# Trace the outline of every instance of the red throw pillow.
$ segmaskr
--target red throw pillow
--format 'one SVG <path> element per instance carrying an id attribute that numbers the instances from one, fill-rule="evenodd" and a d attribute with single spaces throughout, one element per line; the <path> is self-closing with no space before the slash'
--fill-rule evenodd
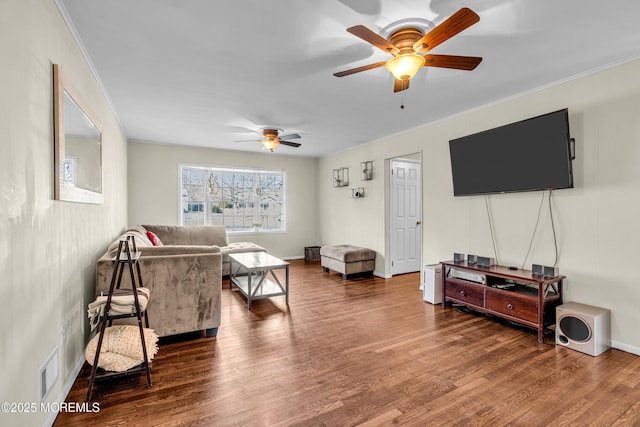
<path id="1" fill-rule="evenodd" d="M 163 244 L 156 234 L 150 231 L 147 231 L 147 235 L 150 240 L 154 246 L 163 246 Z"/>

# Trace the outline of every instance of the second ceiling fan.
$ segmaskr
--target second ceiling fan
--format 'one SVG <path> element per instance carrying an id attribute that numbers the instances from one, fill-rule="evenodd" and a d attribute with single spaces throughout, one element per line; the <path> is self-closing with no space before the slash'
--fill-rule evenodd
<path id="1" fill-rule="evenodd" d="M 269 150 L 272 152 L 279 144 L 284 145 L 296 148 L 301 146 L 301 143 L 286 141 L 289 139 L 301 139 L 300 135 L 294 133 L 292 134 L 282 135 L 282 129 L 276 128 L 266 127 L 268 128 L 262 128 L 258 131 L 263 134 L 263 139 L 259 140 L 249 140 L 235 141 L 238 142 L 260 142 L 263 144 L 264 148 Z"/>
<path id="2" fill-rule="evenodd" d="M 341 77 L 385 66 L 395 76 L 394 93 L 408 89 L 410 79 L 423 67 L 438 67 L 465 70 L 469 71 L 475 69 L 482 60 L 480 57 L 430 54 L 422 55 L 479 21 L 480 17 L 474 12 L 468 8 L 462 8 L 443 22 L 425 34 L 418 28 L 410 27 L 398 29 L 386 39 L 364 26 L 360 25 L 348 28 L 347 31 L 356 36 L 393 56 L 390 60 L 378 62 L 335 73 L 334 76 Z"/>

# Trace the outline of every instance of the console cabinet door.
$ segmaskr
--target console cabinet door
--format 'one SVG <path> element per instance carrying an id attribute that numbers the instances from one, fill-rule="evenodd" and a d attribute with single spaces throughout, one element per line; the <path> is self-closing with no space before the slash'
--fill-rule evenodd
<path id="1" fill-rule="evenodd" d="M 534 323 L 538 323 L 538 318 L 537 299 L 529 298 L 512 293 L 495 291 L 491 289 L 487 289 L 486 302 L 486 309 L 511 316 Z"/>

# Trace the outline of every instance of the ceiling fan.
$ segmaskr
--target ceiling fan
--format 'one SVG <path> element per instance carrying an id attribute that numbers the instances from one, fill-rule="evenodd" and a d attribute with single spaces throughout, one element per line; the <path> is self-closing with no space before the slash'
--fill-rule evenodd
<path id="1" fill-rule="evenodd" d="M 259 129 L 263 136 L 263 139 L 257 140 L 247 140 L 235 141 L 238 142 L 260 142 L 263 144 L 264 148 L 269 150 L 272 152 L 280 144 L 296 148 L 301 146 L 301 143 L 293 142 L 287 140 L 290 139 L 298 139 L 302 137 L 296 133 L 291 134 L 281 135 L 283 131 L 282 129 L 268 127 Z"/>
<path id="2" fill-rule="evenodd" d="M 425 34 L 420 28 L 412 27 L 401 28 L 389 35 L 388 40 L 364 26 L 359 25 L 348 28 L 347 31 L 356 36 L 393 56 L 390 60 L 374 63 L 335 73 L 334 76 L 341 77 L 385 66 L 395 77 L 394 93 L 408 89 L 410 79 L 423 67 L 436 67 L 456 69 L 471 71 L 482 61 L 481 57 L 430 54 L 422 55 L 461 32 L 479 21 L 480 17 L 467 7 L 461 9 L 430 31 Z"/>

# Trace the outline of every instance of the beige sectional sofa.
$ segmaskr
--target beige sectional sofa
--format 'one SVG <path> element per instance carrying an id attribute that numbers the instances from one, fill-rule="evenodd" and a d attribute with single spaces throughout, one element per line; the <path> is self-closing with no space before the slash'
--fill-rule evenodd
<path id="1" fill-rule="evenodd" d="M 113 259 L 117 251 L 119 241 L 130 235 L 134 237 L 137 248 L 141 255 L 139 260 L 143 286 L 151 290 L 151 296 L 147 309 L 150 325 L 160 337 L 203 330 L 210 336 L 216 336 L 220 322 L 222 277 L 229 274 L 229 253 L 265 251 L 265 249 L 250 242 L 229 243 L 225 228 L 216 226 L 191 226 L 137 225 L 129 228 L 110 245 L 106 253 L 97 261 L 96 274 L 96 296 L 108 292 L 113 272 Z M 153 232 L 162 242 L 163 246 L 154 246 L 148 236 L 147 231 Z M 121 288 L 130 288 L 130 277 L 126 270 L 122 280 Z"/>

